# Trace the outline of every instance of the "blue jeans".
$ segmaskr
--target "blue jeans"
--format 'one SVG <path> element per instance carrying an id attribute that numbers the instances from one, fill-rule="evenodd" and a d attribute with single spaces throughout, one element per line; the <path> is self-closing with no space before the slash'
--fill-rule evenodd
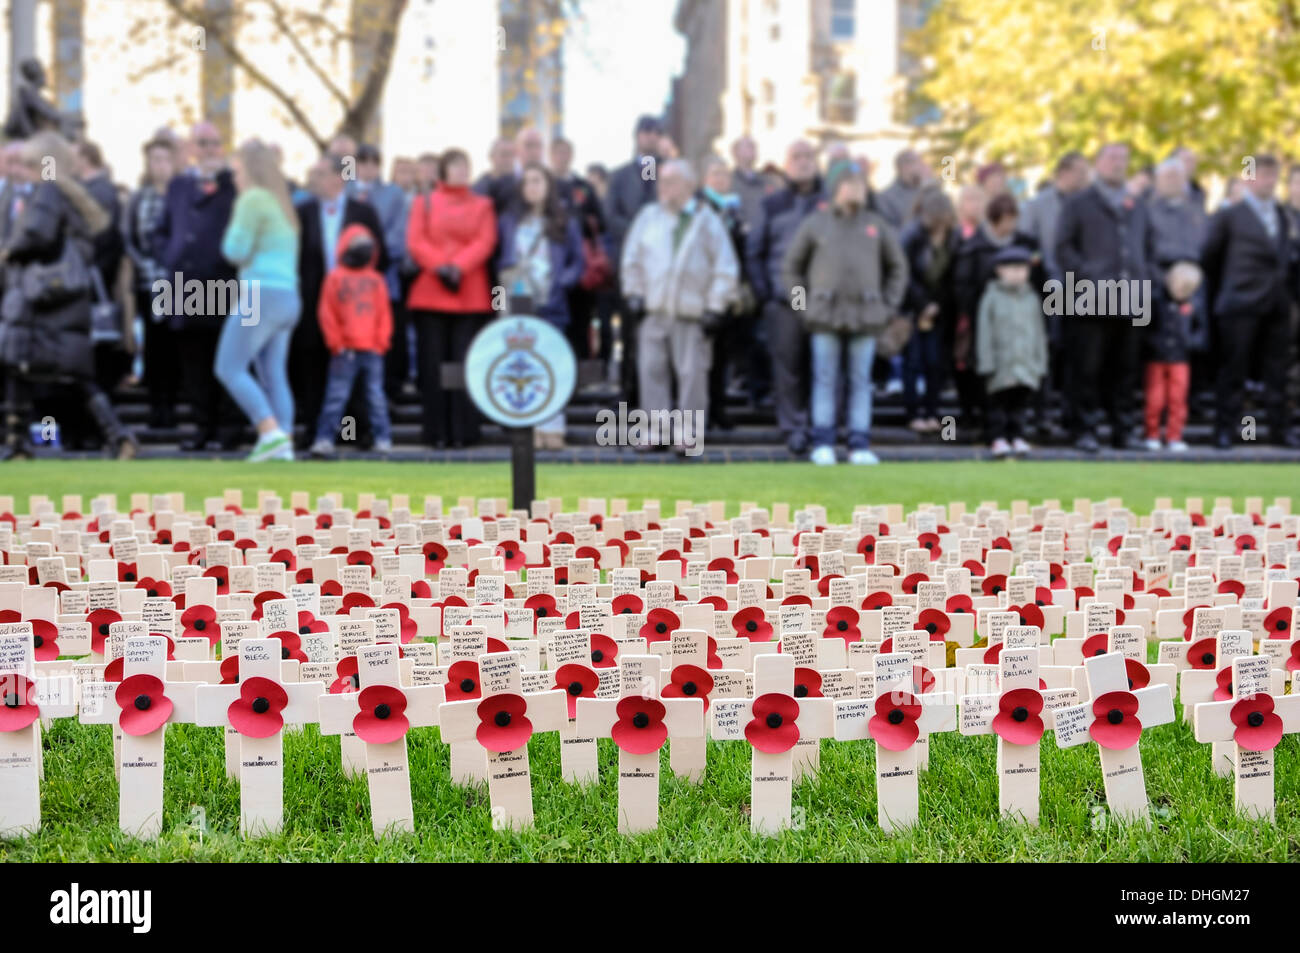
<path id="1" fill-rule="evenodd" d="M 912 419 L 922 416 L 934 418 L 938 417 L 937 405 L 943 377 L 942 333 L 937 328 L 924 332 L 914 330 L 904 351 L 904 400 L 908 417 Z M 917 390 L 918 380 L 925 380 L 924 414 L 920 414 Z"/>
<path id="2" fill-rule="evenodd" d="M 849 450 L 868 449 L 872 410 L 872 369 L 875 352 L 875 337 L 867 334 L 842 334 L 834 332 L 815 332 L 809 337 L 812 362 L 811 419 L 810 437 L 814 446 L 833 446 L 836 441 L 836 414 L 842 358 L 847 350 L 849 390 L 846 401 Z"/>
<path id="3" fill-rule="evenodd" d="M 341 416 L 351 394 L 355 380 L 359 374 L 364 376 L 364 392 L 370 426 L 376 442 L 391 442 L 392 436 L 387 400 L 384 389 L 384 355 L 368 351 L 346 350 L 331 357 L 323 405 L 316 431 L 315 440 L 332 442 L 339 431 Z"/>
<path id="4" fill-rule="evenodd" d="M 287 433 L 292 433 L 294 405 L 288 378 L 287 361 L 292 332 L 298 321 L 301 305 L 297 289 L 262 286 L 258 292 L 258 311 L 254 323 L 244 324 L 249 318 L 236 312 L 227 316 L 218 342 L 213 372 L 254 426 L 272 415 Z M 255 365 L 256 378 L 249 369 Z"/>

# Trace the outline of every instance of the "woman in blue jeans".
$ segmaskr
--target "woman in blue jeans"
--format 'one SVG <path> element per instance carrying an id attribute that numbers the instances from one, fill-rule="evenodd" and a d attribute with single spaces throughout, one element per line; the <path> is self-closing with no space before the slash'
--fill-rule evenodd
<path id="1" fill-rule="evenodd" d="M 222 254 L 239 269 L 240 301 L 226 318 L 215 357 L 215 374 L 257 430 L 258 438 L 248 461 L 292 460 L 293 399 L 288 380 L 287 364 L 290 339 L 301 309 L 298 285 L 298 219 L 290 200 L 287 185 L 271 148 L 255 140 L 241 146 L 233 169 L 239 195 L 222 242 Z"/>
<path id="2" fill-rule="evenodd" d="M 855 464 L 874 464 L 879 461 L 869 448 L 872 411 L 872 366 L 876 349 L 876 336 L 902 301 L 907 282 L 907 263 L 889 224 L 866 207 L 867 190 L 864 172 L 859 164 L 842 159 L 827 172 L 827 191 L 831 204 L 806 216 L 791 242 L 783 262 L 783 279 L 796 295 L 794 308 L 810 333 L 812 384 L 810 405 L 812 462 L 823 466 L 836 464 L 837 398 L 841 369 L 847 358 L 849 389 L 846 403 L 849 461 Z M 801 291 L 803 308 L 797 307 Z"/>

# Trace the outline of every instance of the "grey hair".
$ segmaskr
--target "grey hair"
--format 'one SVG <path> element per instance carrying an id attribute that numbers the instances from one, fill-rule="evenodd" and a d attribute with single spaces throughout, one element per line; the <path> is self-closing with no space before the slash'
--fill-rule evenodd
<path id="1" fill-rule="evenodd" d="M 1176 172 L 1181 176 L 1186 176 L 1186 171 L 1182 163 L 1179 159 L 1171 157 L 1159 163 L 1155 170 L 1155 175 L 1172 171 Z"/>
<path id="2" fill-rule="evenodd" d="M 684 159 L 672 159 L 662 163 L 659 169 L 660 178 L 671 176 L 676 176 L 681 178 L 692 185 L 696 184 L 698 180 L 694 169 L 690 162 Z"/>

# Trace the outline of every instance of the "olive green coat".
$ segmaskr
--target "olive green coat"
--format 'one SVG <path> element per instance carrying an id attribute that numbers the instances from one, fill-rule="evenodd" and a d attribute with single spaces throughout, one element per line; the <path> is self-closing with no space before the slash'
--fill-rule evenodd
<path id="1" fill-rule="evenodd" d="M 1037 389 L 1046 373 L 1048 357 L 1042 305 L 1038 296 L 1027 284 L 1016 289 L 1006 287 L 995 279 L 989 283 L 980 301 L 976 325 L 977 372 L 987 380 L 987 391 L 991 393 L 1019 386 Z"/>

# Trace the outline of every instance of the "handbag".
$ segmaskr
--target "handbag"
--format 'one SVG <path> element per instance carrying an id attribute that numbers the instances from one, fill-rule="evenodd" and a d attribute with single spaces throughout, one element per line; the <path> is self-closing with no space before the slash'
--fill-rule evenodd
<path id="1" fill-rule="evenodd" d="M 913 323 L 910 317 L 902 315 L 894 315 L 889 319 L 877 338 L 876 349 L 877 356 L 887 359 L 891 359 L 902 352 L 910 339 L 913 328 Z"/>
<path id="2" fill-rule="evenodd" d="M 584 235 L 582 242 L 585 263 L 583 272 L 577 284 L 584 290 L 594 292 L 604 288 L 613 280 L 613 265 L 593 228 L 591 236 Z"/>
<path id="3" fill-rule="evenodd" d="M 65 236 L 61 253 L 55 261 L 49 263 L 33 262 L 27 264 L 23 269 L 20 282 L 23 296 L 32 308 L 38 311 L 48 311 L 85 295 L 91 288 L 90 270 L 71 236 Z"/>
<path id="4" fill-rule="evenodd" d="M 91 323 L 90 338 L 93 345 L 103 344 L 121 346 L 124 342 L 122 312 L 122 307 L 107 294 L 98 268 L 93 267 L 89 269 L 93 294 L 91 306 Z"/>

